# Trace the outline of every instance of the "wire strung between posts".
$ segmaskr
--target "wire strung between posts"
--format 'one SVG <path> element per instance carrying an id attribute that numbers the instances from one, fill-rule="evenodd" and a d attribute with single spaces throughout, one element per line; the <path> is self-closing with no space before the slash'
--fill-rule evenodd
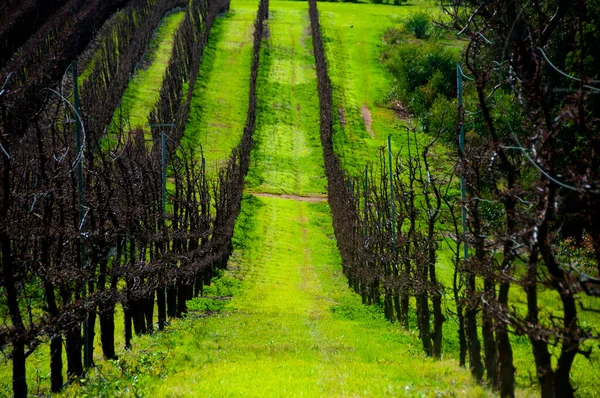
<path id="1" fill-rule="evenodd" d="M 538 47 L 538 49 L 542 55 L 542 56 L 547 63 L 557 72 L 565 77 L 578 82 L 583 82 L 583 80 L 574 76 L 570 75 L 565 72 L 561 70 L 553 64 L 545 53 L 542 49 L 543 48 Z M 582 86 L 596 92 L 600 92 L 600 89 L 586 84 Z M 590 83 L 595 84 L 600 84 L 600 81 L 596 80 L 590 80 Z"/>
<path id="2" fill-rule="evenodd" d="M 0 96 L 2 96 L 6 91 L 5 87 L 10 81 L 14 73 L 15 72 L 11 72 L 7 77 L 1 89 L 0 90 Z"/>
<path id="3" fill-rule="evenodd" d="M 0 144 L 0 148 L 6 156 L 9 161 L 11 158 L 9 154 L 1 143 Z"/>
<path id="4" fill-rule="evenodd" d="M 517 146 L 502 146 L 503 148 L 508 149 L 518 150 L 522 152 L 526 158 L 539 172 L 551 181 L 560 186 L 566 189 L 578 192 L 591 192 L 596 194 L 600 193 L 598 191 L 582 188 L 578 188 L 574 186 L 569 185 L 562 182 L 553 177 L 547 172 L 533 159 L 529 155 L 526 150 L 521 144 L 517 137 L 514 133 L 509 123 L 507 122 L 509 129 L 511 129 L 511 134 L 513 138 L 517 144 Z"/>
<path id="5" fill-rule="evenodd" d="M 464 78 L 470 81 L 474 81 L 475 79 L 464 74 L 462 66 L 459 64 L 457 64 L 458 69 L 462 76 Z"/>
<path id="6" fill-rule="evenodd" d="M 50 88 L 45 89 L 55 94 L 61 98 L 64 102 L 68 104 L 75 114 L 79 123 L 80 123 L 82 130 L 82 138 L 83 138 L 81 146 L 77 152 L 77 156 L 73 165 L 70 171 L 72 171 L 76 167 L 83 157 L 83 152 L 85 147 L 86 139 L 86 133 L 85 128 L 80 115 L 75 109 L 73 105 L 60 93 Z"/>
<path id="7" fill-rule="evenodd" d="M 484 4 L 483 2 L 473 13 L 469 18 L 466 25 L 465 26 L 461 31 L 457 33 L 457 35 L 461 35 L 462 34 L 467 30 L 477 14 L 478 14 L 479 11 Z"/>

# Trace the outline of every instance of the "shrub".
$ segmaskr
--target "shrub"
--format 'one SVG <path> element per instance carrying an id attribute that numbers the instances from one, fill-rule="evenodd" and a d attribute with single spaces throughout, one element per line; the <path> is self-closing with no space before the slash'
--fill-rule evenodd
<path id="1" fill-rule="evenodd" d="M 430 18 L 428 14 L 424 12 L 420 12 L 410 16 L 405 25 L 407 30 L 415 36 L 416 38 L 421 39 L 425 37 L 429 28 L 430 22 Z"/>
<path id="2" fill-rule="evenodd" d="M 399 44 L 404 43 L 404 37 L 406 34 L 406 30 L 401 27 L 392 26 L 388 28 L 384 31 L 383 38 L 383 42 L 390 45 Z"/>
<path id="3" fill-rule="evenodd" d="M 408 107 L 418 120 L 424 131 L 440 132 L 444 140 L 452 141 L 454 133 L 454 126 L 456 122 L 454 97 L 456 96 L 456 67 L 457 55 L 437 43 L 424 42 L 417 44 L 406 43 L 387 45 L 383 53 L 383 62 L 394 77 L 395 82 L 389 93 L 389 100 L 398 100 Z M 390 33 L 386 32 L 390 38 L 394 36 Z"/>
<path id="4" fill-rule="evenodd" d="M 410 103 L 417 90 L 422 88 L 421 93 L 426 104 L 430 106 L 438 95 L 449 97 L 454 96 L 456 88 L 456 56 L 439 44 L 401 44 L 386 52 L 384 61 L 388 70 L 394 75 L 398 86 L 399 99 L 406 103 Z"/>

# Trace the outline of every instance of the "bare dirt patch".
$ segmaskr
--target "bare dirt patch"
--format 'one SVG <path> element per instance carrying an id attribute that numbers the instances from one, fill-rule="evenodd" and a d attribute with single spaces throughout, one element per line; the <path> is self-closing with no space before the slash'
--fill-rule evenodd
<path id="1" fill-rule="evenodd" d="M 274 194 L 258 192 L 252 192 L 251 194 L 257 197 L 277 198 L 282 199 L 292 200 L 304 202 L 315 203 L 327 203 L 328 197 L 324 195 L 303 196 L 284 194 Z"/>
<path id="2" fill-rule="evenodd" d="M 391 109 L 395 112 L 399 119 L 406 121 L 410 119 L 411 115 L 407 108 L 399 101 L 392 101 L 390 105 Z"/>
<path id="3" fill-rule="evenodd" d="M 340 117 L 340 123 L 342 127 L 346 126 L 346 120 L 344 108 L 340 107 L 338 109 L 339 119 Z"/>

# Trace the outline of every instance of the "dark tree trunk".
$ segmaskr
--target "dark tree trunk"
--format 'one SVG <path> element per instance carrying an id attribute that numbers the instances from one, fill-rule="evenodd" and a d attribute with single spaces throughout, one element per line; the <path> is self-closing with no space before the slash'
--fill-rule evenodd
<path id="1" fill-rule="evenodd" d="M 82 347 L 81 324 L 77 321 L 76 324 L 69 327 L 65 333 L 65 348 L 67 359 L 67 375 L 69 380 L 75 380 L 83 376 Z M 60 289 L 63 305 L 68 304 L 71 300 L 72 295 L 68 287 L 64 286 Z"/>
<path id="2" fill-rule="evenodd" d="M 154 305 L 154 292 L 152 292 L 146 300 L 144 311 L 145 316 L 146 320 L 146 332 L 148 333 L 152 333 L 153 331 L 153 327 Z"/>
<path id="3" fill-rule="evenodd" d="M 477 309 L 475 293 L 476 285 L 475 280 L 475 276 L 469 275 L 467 279 L 467 297 L 469 301 L 467 304 L 465 314 L 465 333 L 467 342 L 469 358 L 469 367 L 474 378 L 479 382 L 482 380 L 484 372 L 481 355 L 481 347 L 477 330 Z"/>
<path id="4" fill-rule="evenodd" d="M 159 330 L 163 330 L 167 323 L 166 312 L 166 292 L 164 288 L 158 288 L 156 291 L 157 306 L 158 312 L 158 326 Z"/>
<path id="5" fill-rule="evenodd" d="M 133 327 L 136 335 L 139 336 L 147 333 L 144 309 L 145 305 L 144 300 L 133 300 L 127 305 L 129 306 L 130 316 L 133 322 Z"/>
<path id="6" fill-rule="evenodd" d="M 442 290 L 437 280 L 435 267 L 437 258 L 436 253 L 437 247 L 435 247 L 434 238 L 434 224 L 430 224 L 429 240 L 429 244 L 433 246 L 429 250 L 429 269 L 431 284 L 434 290 L 431 297 L 433 308 L 434 320 L 433 343 L 433 356 L 438 359 L 441 358 L 443 323 L 445 322 L 445 318 L 442 312 Z"/>
<path id="7" fill-rule="evenodd" d="M 66 330 L 65 336 L 67 360 L 67 375 L 70 380 L 76 380 L 82 377 L 84 372 L 82 357 L 82 348 L 81 325 L 77 325 Z"/>
<path id="8" fill-rule="evenodd" d="M 2 231 L 0 233 L 0 239 L 2 258 L 2 269 L 6 295 L 7 304 L 14 332 L 16 337 L 13 341 L 13 350 L 12 354 L 13 370 L 13 392 L 16 397 L 27 397 L 25 346 L 22 334 L 25 330 L 18 303 L 18 295 L 15 285 L 15 272 L 12 254 L 11 241 L 10 237 Z M 8 143 L 3 140 L 0 135 L 0 141 L 5 151 L 2 155 L 3 163 L 3 178 L 2 182 L 3 190 L 3 200 L 2 207 L 0 211 L 0 219 L 5 220 L 11 203 L 11 162 L 10 157 L 6 155 L 10 150 Z"/>
<path id="9" fill-rule="evenodd" d="M 22 337 L 17 337 L 13 342 L 12 358 L 13 368 L 13 391 L 15 398 L 20 397 L 27 397 L 26 368 L 25 345 Z M 15 329 L 15 332 L 19 333 L 19 329 Z"/>
<path id="10" fill-rule="evenodd" d="M 407 294 L 403 294 L 401 300 L 401 312 L 402 316 L 401 321 L 402 326 L 407 330 L 409 329 L 409 323 L 408 316 L 410 303 L 410 299 L 408 295 Z"/>
<path id="11" fill-rule="evenodd" d="M 514 378 L 515 372 L 515 368 L 513 364 L 513 353 L 506 324 L 500 322 L 497 328 L 496 334 L 498 346 L 499 378 L 500 396 L 512 398 L 514 397 L 514 386 L 515 382 Z M 499 293 L 499 303 L 504 303 L 508 301 L 508 296 L 510 284 L 504 283 L 500 286 Z"/>
<path id="12" fill-rule="evenodd" d="M 124 322 L 125 344 L 125 348 L 128 350 L 132 349 L 131 348 L 132 330 L 132 320 L 131 309 L 127 306 L 129 306 L 129 302 L 124 308 Z"/>
<path id="13" fill-rule="evenodd" d="M 393 303 L 391 293 L 390 295 L 389 289 L 386 288 L 384 299 L 384 309 L 385 315 L 387 320 L 393 323 L 395 322 L 394 311 Z"/>
<path id="14" fill-rule="evenodd" d="M 167 313 L 169 317 L 173 318 L 177 316 L 177 287 L 174 285 L 170 285 L 167 289 Z"/>
<path id="15" fill-rule="evenodd" d="M 100 320 L 101 344 L 104 358 L 108 360 L 117 358 L 115 350 L 115 346 L 114 331 L 115 327 L 114 314 L 114 303 L 111 303 L 102 309 L 99 315 Z"/>
<path id="16" fill-rule="evenodd" d="M 196 279 L 194 286 L 194 297 L 198 297 L 202 295 L 203 291 L 204 280 L 204 276 L 202 272 Z"/>
<path id="17" fill-rule="evenodd" d="M 56 331 L 51 338 L 50 345 L 50 349 L 51 391 L 54 393 L 58 393 L 62 388 L 64 382 L 62 373 L 63 369 L 62 354 L 62 338 L 60 331 Z M 44 289 L 49 313 L 53 316 L 58 315 L 58 309 L 54 287 L 51 283 L 46 281 L 44 284 Z"/>
<path id="18" fill-rule="evenodd" d="M 97 314 L 96 309 L 96 304 L 90 310 L 87 315 L 87 327 L 88 339 L 83 343 L 87 345 L 87 363 L 93 366 L 94 362 L 94 350 L 95 328 Z M 89 292 L 91 295 L 94 291 L 94 285 L 93 281 L 89 281 Z"/>
<path id="19" fill-rule="evenodd" d="M 485 304 L 495 302 L 495 295 L 493 283 L 486 279 L 484 282 L 484 300 L 487 302 L 482 305 L 482 323 L 481 327 L 485 358 L 485 366 L 487 374 L 487 379 L 492 389 L 496 390 L 498 387 L 498 368 L 497 347 L 494 332 L 494 317 L 490 304 Z"/>
<path id="20" fill-rule="evenodd" d="M 430 318 L 429 303 L 427 291 L 427 286 L 428 268 L 427 264 L 420 264 L 421 268 L 419 278 L 419 287 L 420 291 L 417 295 L 417 312 L 419 329 L 424 351 L 427 356 L 431 356 L 433 351 L 430 329 Z"/>
<path id="21" fill-rule="evenodd" d="M 394 294 L 393 297 L 393 306 L 395 310 L 398 321 L 400 321 L 402 318 L 402 308 L 400 303 L 400 299 L 398 294 Z"/>
<path id="22" fill-rule="evenodd" d="M 463 301 L 460 296 L 459 272 L 460 254 L 461 246 L 458 242 L 454 260 L 455 266 L 453 280 L 453 288 L 454 300 L 456 304 L 458 323 L 459 329 L 458 327 L 459 351 L 459 366 L 464 367 L 466 366 L 467 346 L 467 342 L 465 328 L 464 305 Z M 455 226 L 457 225 L 455 216 L 452 214 Z M 458 228 L 455 229 L 458 236 Z"/>
<path id="23" fill-rule="evenodd" d="M 114 318 L 116 301 L 110 300 L 100 315 L 100 319 L 101 339 L 103 354 L 106 359 L 117 359 L 115 348 L 115 340 L 114 336 L 115 328 L 115 322 Z M 118 277 L 114 274 L 111 279 L 111 291 L 116 291 L 118 282 Z M 119 240 L 117 246 L 117 261 L 116 265 L 118 265 L 120 261 L 121 250 L 122 246 Z"/>
<path id="24" fill-rule="evenodd" d="M 64 382 L 63 377 L 62 346 L 63 342 L 62 337 L 59 333 L 55 333 L 57 334 L 51 338 L 50 345 L 50 360 L 51 382 L 51 390 L 53 393 L 57 393 L 61 391 Z"/>
<path id="25" fill-rule="evenodd" d="M 203 271 L 202 273 L 204 277 L 204 286 L 210 286 L 211 284 L 212 279 L 213 275 L 213 268 L 211 265 L 204 270 Z"/>
<path id="26" fill-rule="evenodd" d="M 463 313 L 463 306 L 457 306 L 457 314 L 459 326 L 458 332 L 459 344 L 459 366 L 464 367 L 466 366 L 467 348 L 467 342 L 465 328 L 465 319 Z"/>
<path id="27" fill-rule="evenodd" d="M 361 300 L 363 305 L 367 305 L 368 301 L 368 297 L 367 288 L 366 284 L 362 283 L 360 287 Z"/>
<path id="28" fill-rule="evenodd" d="M 428 299 L 427 294 L 423 292 L 418 295 L 417 300 L 417 314 L 419 321 L 419 325 L 420 333 L 424 351 L 426 356 L 432 356 L 432 345 L 430 329 L 430 314 L 428 305 Z"/>
<path id="29" fill-rule="evenodd" d="M 180 318 L 184 316 L 183 315 L 187 313 L 187 307 L 186 303 L 188 296 L 189 298 L 189 293 L 188 291 L 190 287 L 189 285 L 180 284 L 178 287 L 178 294 L 177 301 L 178 301 L 176 317 Z"/>

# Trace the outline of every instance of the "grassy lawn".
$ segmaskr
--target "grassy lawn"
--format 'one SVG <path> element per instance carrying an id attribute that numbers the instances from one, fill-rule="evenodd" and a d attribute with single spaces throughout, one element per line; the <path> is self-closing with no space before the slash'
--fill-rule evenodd
<path id="1" fill-rule="evenodd" d="M 270 6 L 272 17 L 269 21 L 269 39 L 264 42 L 258 85 L 258 103 L 257 128 L 255 134 L 255 150 L 252 155 L 252 164 L 247 181 L 248 189 L 262 192 L 304 195 L 315 194 L 324 194 L 326 190 L 326 180 L 322 171 L 324 167 L 319 135 L 319 106 L 316 77 L 306 2 L 274 2 Z"/>
<path id="2" fill-rule="evenodd" d="M 150 129 L 148 125 L 148 119 L 151 111 L 158 100 L 165 72 L 171 56 L 176 31 L 185 18 L 185 12 L 181 11 L 169 15 L 163 19 L 151 41 L 149 52 L 145 56 L 142 66 L 136 71 L 127 88 L 122 99 L 121 105 L 115 112 L 112 123 L 116 126 L 123 125 L 125 129 L 132 129 L 141 128 L 149 135 Z"/>
<path id="3" fill-rule="evenodd" d="M 392 135 L 392 143 L 395 153 L 406 145 L 406 127 L 408 120 L 398 116 L 385 99 L 393 81 L 393 77 L 380 62 L 383 32 L 388 27 L 416 12 L 426 9 L 432 9 L 431 5 L 420 5 L 398 6 L 369 4 L 329 3 L 320 2 L 319 7 L 321 24 L 330 77 L 333 83 L 334 105 L 334 142 L 336 151 L 342 160 L 346 169 L 352 173 L 360 173 L 367 162 L 376 161 L 378 147 L 386 145 L 388 135 Z"/>
<path id="4" fill-rule="evenodd" d="M 182 143 L 202 148 L 209 171 L 213 171 L 228 159 L 232 149 L 238 145 L 242 137 L 247 115 L 253 42 L 254 22 L 258 5 L 258 0 L 232 0 L 231 11 L 215 20 L 207 47 L 205 48 L 198 78 L 194 91 L 189 117 Z"/>
<path id="5" fill-rule="evenodd" d="M 145 396 L 394 396 L 436 396 L 440 395 L 487 396 L 486 392 L 472 383 L 467 372 L 458 368 L 454 361 L 435 361 L 423 358 L 417 336 L 403 332 L 386 322 L 378 308 L 361 306 L 360 299 L 346 287 L 332 233 L 330 212 L 327 205 L 275 198 L 258 198 L 247 195 L 236 231 L 237 249 L 227 278 L 243 277 L 240 294 L 234 297 L 223 310 L 208 318 L 189 318 L 177 324 L 165 334 L 137 339 L 134 355 L 143 358 L 139 352 L 158 352 L 162 358 L 158 366 L 169 370 L 165 377 L 140 376 L 138 392 Z"/>

